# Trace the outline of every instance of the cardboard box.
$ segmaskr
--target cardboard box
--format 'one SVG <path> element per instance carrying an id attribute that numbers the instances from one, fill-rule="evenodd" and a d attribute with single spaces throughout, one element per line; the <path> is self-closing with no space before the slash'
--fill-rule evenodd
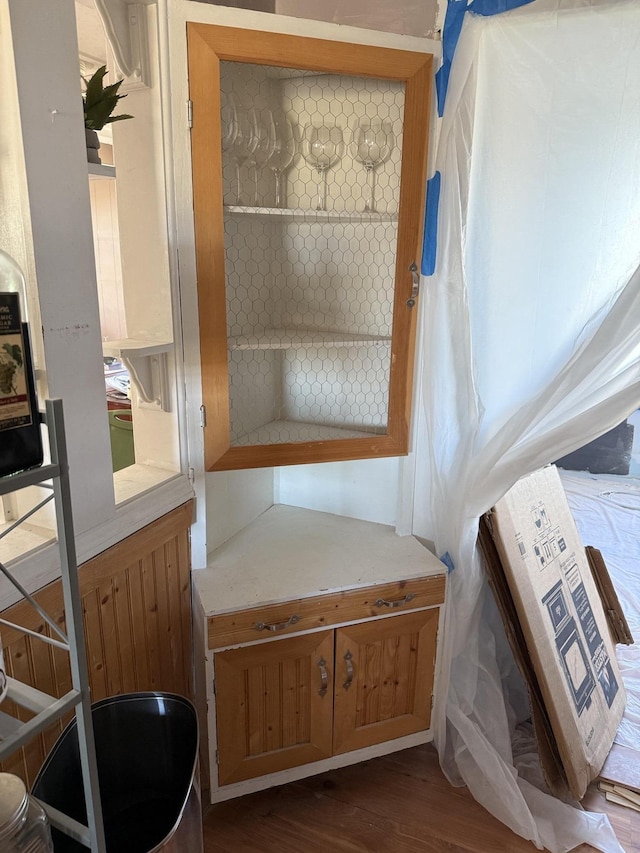
<path id="1" fill-rule="evenodd" d="M 520 646 L 515 658 L 529 661 L 523 672 L 529 684 L 542 763 L 551 787 L 557 791 L 562 785 L 557 773 L 560 766 L 565 775 L 570 793 L 576 800 L 583 797 L 589 784 L 597 777 L 609 752 L 625 707 L 626 696 L 615 658 L 615 650 L 599 594 L 556 469 L 551 465 L 520 480 L 485 517 L 486 528 L 490 533 L 512 602 L 510 615 L 504 601 L 501 606 L 511 641 Z M 495 564 L 491 570 L 494 588 L 500 584 Z"/>

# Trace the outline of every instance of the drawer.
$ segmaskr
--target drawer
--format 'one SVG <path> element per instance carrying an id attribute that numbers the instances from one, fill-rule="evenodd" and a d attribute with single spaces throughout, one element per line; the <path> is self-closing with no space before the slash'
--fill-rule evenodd
<path id="1" fill-rule="evenodd" d="M 342 623 L 364 620 L 374 617 L 429 607 L 444 603 L 446 576 L 442 575 L 399 581 L 335 593 L 331 593 L 212 616 L 208 617 L 208 648 L 214 649 Z"/>

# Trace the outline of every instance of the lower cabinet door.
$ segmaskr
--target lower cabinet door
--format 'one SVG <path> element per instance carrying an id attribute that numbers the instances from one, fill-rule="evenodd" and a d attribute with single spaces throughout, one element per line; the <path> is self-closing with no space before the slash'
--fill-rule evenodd
<path id="1" fill-rule="evenodd" d="M 271 773 L 329 757 L 332 753 L 334 631 L 330 630 L 217 653 L 214 658 L 217 701 L 218 784 L 223 785 Z"/>
<path id="2" fill-rule="evenodd" d="M 336 630 L 333 753 L 337 754 L 361 748 L 428 729 L 430 724 L 439 609 L 435 609 L 366 622 Z"/>

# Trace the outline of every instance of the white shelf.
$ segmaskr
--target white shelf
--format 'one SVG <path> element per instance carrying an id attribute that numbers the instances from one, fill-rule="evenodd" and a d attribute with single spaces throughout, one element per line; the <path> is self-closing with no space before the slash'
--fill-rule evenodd
<path id="1" fill-rule="evenodd" d="M 117 358 L 128 370 L 131 380 L 139 395 L 138 405 L 164 411 L 170 411 L 167 353 L 173 349 L 173 343 L 165 341 L 152 341 L 129 338 L 102 342 L 103 355 Z"/>
<path id="2" fill-rule="evenodd" d="M 116 170 L 114 165 L 88 163 L 88 172 L 90 180 L 95 179 L 114 179 L 116 176 Z"/>
<path id="3" fill-rule="evenodd" d="M 231 215 L 237 215 L 249 218 L 267 220 L 279 219 L 285 221 L 334 222 L 338 221 L 374 223 L 387 222 L 397 222 L 397 213 L 392 213 L 332 211 L 333 210 L 322 211 L 306 209 L 295 209 L 256 207 L 232 205 L 224 205 L 224 212 Z"/>
<path id="4" fill-rule="evenodd" d="M 442 562 L 413 536 L 398 536 L 392 526 L 286 505 L 274 505 L 209 555 L 207 568 L 192 572 L 192 580 L 206 616 L 234 612 L 259 605 L 280 603 L 322 594 L 427 576 L 443 575 L 446 570 Z"/>
<path id="5" fill-rule="evenodd" d="M 309 423 L 281 420 L 277 420 L 266 424 L 241 436 L 233 442 L 233 446 L 275 445 L 285 443 L 299 443 L 303 442 L 358 438 L 371 438 L 381 434 L 380 428 L 374 428 L 370 431 L 336 427 Z"/>
<path id="6" fill-rule="evenodd" d="M 165 341 L 152 341 L 128 338 L 102 342 L 103 355 L 119 358 L 148 357 L 171 351 L 174 343 Z"/>
<path id="7" fill-rule="evenodd" d="M 391 340 L 391 336 L 376 336 L 337 332 L 299 330 L 282 328 L 280 329 L 266 329 L 262 332 L 251 335 L 230 337 L 228 341 L 230 350 L 281 350 L 299 347 L 358 346 L 365 344 L 388 344 Z"/>

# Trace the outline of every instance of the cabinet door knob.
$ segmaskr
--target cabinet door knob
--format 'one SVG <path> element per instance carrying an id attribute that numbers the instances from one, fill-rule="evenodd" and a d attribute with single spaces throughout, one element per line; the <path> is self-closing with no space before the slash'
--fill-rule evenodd
<path id="1" fill-rule="evenodd" d="M 322 656 L 317 662 L 317 666 L 319 667 L 321 675 L 321 683 L 322 685 L 318 692 L 321 697 L 323 697 L 326 695 L 328 687 L 328 673 L 326 667 L 326 661 Z"/>
<path id="2" fill-rule="evenodd" d="M 383 607 L 395 608 L 399 607 L 410 602 L 415 598 L 414 594 L 408 593 L 403 599 L 399 599 L 393 601 L 380 598 L 375 601 L 375 607 Z"/>
<path id="3" fill-rule="evenodd" d="M 271 632 L 274 632 L 282 630 L 300 621 L 300 616 L 294 614 L 287 620 L 280 623 L 268 623 L 260 622 L 255 624 L 256 630 L 260 631 L 267 630 Z"/>
<path id="4" fill-rule="evenodd" d="M 352 661 L 353 657 L 349 649 L 345 654 L 344 658 L 346 666 L 346 670 L 347 674 L 346 679 L 343 683 L 343 688 L 348 690 L 353 681 L 354 669 Z"/>

